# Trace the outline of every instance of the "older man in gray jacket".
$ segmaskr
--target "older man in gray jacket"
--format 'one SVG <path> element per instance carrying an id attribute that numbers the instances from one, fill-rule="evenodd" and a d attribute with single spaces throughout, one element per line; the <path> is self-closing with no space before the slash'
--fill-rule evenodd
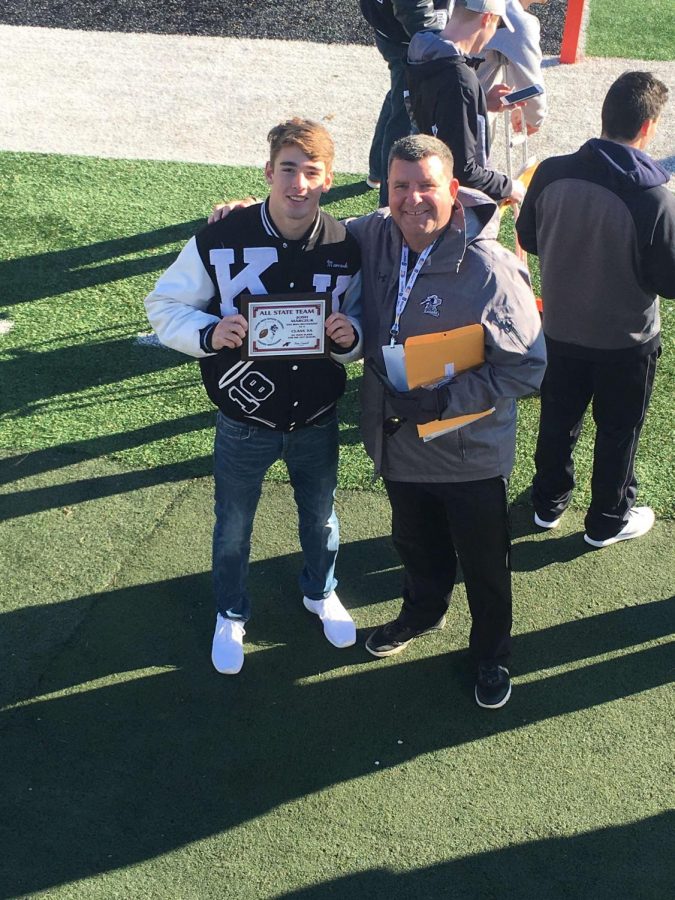
<path id="1" fill-rule="evenodd" d="M 514 463 L 516 428 L 516 398 L 537 390 L 545 369 L 545 346 L 528 274 L 516 257 L 497 242 L 499 218 L 496 205 L 480 192 L 460 188 L 453 174 L 453 157 L 445 144 L 431 136 L 420 135 L 401 139 L 392 148 L 389 171 L 389 207 L 348 224 L 362 248 L 365 368 L 362 395 L 362 429 L 365 446 L 383 478 L 392 508 L 392 538 L 404 566 L 403 607 L 397 619 L 378 628 L 368 639 L 365 647 L 376 657 L 398 653 L 414 638 L 443 627 L 459 561 L 462 567 L 472 619 L 470 646 L 477 668 L 475 695 L 479 706 L 498 709 L 508 701 L 511 689 L 508 667 L 512 613 L 507 496 L 507 481 Z M 386 373 L 394 375 L 396 350 L 409 336 L 445 331 L 476 323 L 484 328 L 485 362 L 435 389 L 397 390 Z M 417 424 L 493 409 L 490 415 L 425 442 L 418 436 Z"/>

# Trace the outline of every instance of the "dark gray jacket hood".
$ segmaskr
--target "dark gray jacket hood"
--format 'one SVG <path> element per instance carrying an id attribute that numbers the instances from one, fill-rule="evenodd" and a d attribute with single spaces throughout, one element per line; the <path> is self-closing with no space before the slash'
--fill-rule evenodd
<path id="1" fill-rule="evenodd" d="M 621 143 L 610 140 L 596 138 L 588 141 L 586 146 L 596 155 L 601 158 L 617 177 L 631 183 L 642 190 L 669 183 L 670 175 L 666 169 L 644 152 Z"/>
<path id="2" fill-rule="evenodd" d="M 443 39 L 438 33 L 430 32 L 419 32 L 411 37 L 408 53 L 408 62 L 412 65 L 418 65 L 438 59 L 445 59 L 456 57 L 460 61 L 465 62 L 466 58 L 451 41 Z"/>

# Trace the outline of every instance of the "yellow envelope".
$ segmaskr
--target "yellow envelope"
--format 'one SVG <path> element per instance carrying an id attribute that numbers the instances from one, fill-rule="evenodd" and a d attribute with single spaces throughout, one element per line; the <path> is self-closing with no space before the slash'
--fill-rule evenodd
<path id="1" fill-rule="evenodd" d="M 456 374 L 480 366 L 484 361 L 484 333 L 481 325 L 475 324 L 443 332 L 409 337 L 404 343 L 406 371 L 409 389 L 421 386 L 437 383 L 448 377 L 450 373 L 448 366 L 452 366 L 452 373 Z M 493 408 L 446 419 L 434 421 L 417 426 L 419 436 L 426 441 L 447 433 L 493 413 Z"/>

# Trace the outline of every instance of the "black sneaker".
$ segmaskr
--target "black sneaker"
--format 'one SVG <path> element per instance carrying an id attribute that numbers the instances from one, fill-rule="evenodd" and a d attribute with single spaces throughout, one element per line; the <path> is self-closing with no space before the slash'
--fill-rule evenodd
<path id="1" fill-rule="evenodd" d="M 414 638 L 440 630 L 445 627 L 445 615 L 436 624 L 426 629 L 417 629 L 404 625 L 397 619 L 377 628 L 369 637 L 365 644 L 367 651 L 377 657 L 386 657 L 401 652 L 408 644 Z"/>
<path id="2" fill-rule="evenodd" d="M 478 705 L 483 708 L 496 709 L 504 706 L 509 700 L 511 693 L 511 683 L 508 669 L 503 666 L 494 664 L 479 664 L 478 673 L 475 688 L 475 698 Z"/>

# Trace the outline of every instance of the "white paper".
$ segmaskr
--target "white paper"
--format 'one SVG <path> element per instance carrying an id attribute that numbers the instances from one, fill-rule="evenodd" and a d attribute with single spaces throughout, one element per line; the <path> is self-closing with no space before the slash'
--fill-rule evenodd
<path id="1" fill-rule="evenodd" d="M 395 389 L 402 392 L 409 390 L 405 366 L 404 346 L 400 343 L 393 346 L 387 345 L 382 347 L 384 360 L 387 376 L 392 383 Z"/>

